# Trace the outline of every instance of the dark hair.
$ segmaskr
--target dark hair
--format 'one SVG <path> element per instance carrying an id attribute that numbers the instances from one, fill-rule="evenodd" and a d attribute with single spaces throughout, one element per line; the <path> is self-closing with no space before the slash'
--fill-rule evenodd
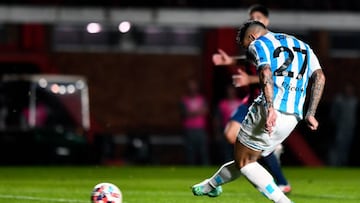
<path id="1" fill-rule="evenodd" d="M 263 14 L 264 16 L 269 17 L 269 11 L 265 6 L 258 4 L 254 4 L 256 5 L 252 5 L 249 9 L 249 14 L 253 13 L 254 12 L 259 12 Z"/>
<path id="2" fill-rule="evenodd" d="M 251 27 L 255 25 L 258 26 L 262 27 L 262 28 L 266 29 L 266 26 L 262 23 L 258 21 L 254 20 L 251 20 L 247 21 L 240 26 L 237 31 L 236 41 L 238 44 L 242 44 L 242 42 L 244 38 L 246 31 Z"/>

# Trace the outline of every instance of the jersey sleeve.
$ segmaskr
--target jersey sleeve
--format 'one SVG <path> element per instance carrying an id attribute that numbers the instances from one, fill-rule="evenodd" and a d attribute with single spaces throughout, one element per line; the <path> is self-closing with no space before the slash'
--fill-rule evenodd
<path id="1" fill-rule="evenodd" d="M 262 42 L 258 40 L 255 40 L 249 45 L 248 50 L 248 56 L 250 60 L 254 63 L 258 70 L 260 69 L 265 65 L 270 65 L 270 58 L 268 52 L 269 52 L 266 48 L 266 46 L 262 46 Z"/>

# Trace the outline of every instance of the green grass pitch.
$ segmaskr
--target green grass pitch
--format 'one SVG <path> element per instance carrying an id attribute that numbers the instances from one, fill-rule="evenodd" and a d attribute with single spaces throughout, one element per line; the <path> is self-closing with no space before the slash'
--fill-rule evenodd
<path id="1" fill-rule="evenodd" d="M 1 166 L 0 171 L 0 203 L 10 202 L 23 203 L 44 202 L 89 203 L 91 190 L 99 182 L 110 182 L 115 184 L 122 190 L 124 203 L 228 203 L 249 203 L 270 202 L 252 187 L 244 177 L 223 186 L 224 191 L 222 195 L 216 198 L 192 196 L 190 186 L 208 177 L 217 170 L 217 167 L 199 167 L 165 166 L 158 167 L 148 166 L 139 166 L 133 167 L 129 166 L 119 167 L 89 166 L 78 166 L 74 167 L 66 166 L 55 167 L 55 166 L 18 167 Z M 360 168 L 319 168 L 285 167 L 284 171 L 292 185 L 293 191 L 289 196 L 297 203 L 351 203 L 360 202 Z"/>

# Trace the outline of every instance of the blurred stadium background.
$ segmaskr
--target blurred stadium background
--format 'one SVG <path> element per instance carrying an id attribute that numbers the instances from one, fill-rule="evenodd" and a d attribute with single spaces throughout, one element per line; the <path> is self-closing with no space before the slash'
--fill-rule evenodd
<path id="1" fill-rule="evenodd" d="M 348 81 L 354 84 L 359 95 L 360 34 L 360 2 L 347 0 L 339 1 L 317 1 L 301 0 L 295 1 L 215 0 L 211 1 L 197 0 L 158 0 L 152 1 L 126 0 L 93 1 L 39 0 L 6 0 L 0 2 L 0 53 L 1 80 L 0 141 L 0 164 L 155 164 L 184 164 L 183 137 L 178 103 L 189 78 L 195 78 L 200 81 L 213 111 L 220 98 L 224 97 L 224 87 L 230 83 L 232 68 L 214 68 L 210 57 L 220 47 L 233 54 L 238 53 L 234 40 L 237 26 L 247 18 L 247 8 L 254 3 L 260 3 L 270 8 L 271 29 L 292 34 L 310 43 L 319 57 L 328 79 L 324 97 L 321 103 L 318 115 L 321 125 L 317 132 L 309 132 L 301 124 L 299 127 L 301 134 L 286 142 L 282 165 L 326 165 L 326 158 L 334 136 L 334 125 L 329 118 L 329 108 L 335 96 Z M 213 164 L 217 163 L 215 145 L 211 126 L 209 126 L 210 144 Z M 360 146 L 359 129 L 357 124 L 356 135 L 352 145 L 353 152 Z M 360 166 L 360 160 L 351 155 L 349 166 Z"/>

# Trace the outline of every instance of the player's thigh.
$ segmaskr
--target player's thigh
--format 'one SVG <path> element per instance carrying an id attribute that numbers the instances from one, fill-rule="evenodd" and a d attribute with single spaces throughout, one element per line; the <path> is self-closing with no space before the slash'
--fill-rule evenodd
<path id="1" fill-rule="evenodd" d="M 298 123 L 299 122 L 299 118 L 294 115 L 277 112 L 278 117 L 276 123 L 275 129 L 273 134 L 272 137 L 275 142 L 275 146 L 276 145 L 280 144 L 283 140 L 287 138 L 294 129 Z"/>
<path id="2" fill-rule="evenodd" d="M 276 149 L 276 147 L 282 143 L 290 134 L 293 131 L 297 124 L 299 120 L 295 115 L 288 114 L 277 112 L 278 118 L 277 116 L 276 126 L 274 127 L 274 131 L 267 143 L 267 147 L 262 150 L 264 150 L 262 154 L 264 156 L 266 156 Z"/>

